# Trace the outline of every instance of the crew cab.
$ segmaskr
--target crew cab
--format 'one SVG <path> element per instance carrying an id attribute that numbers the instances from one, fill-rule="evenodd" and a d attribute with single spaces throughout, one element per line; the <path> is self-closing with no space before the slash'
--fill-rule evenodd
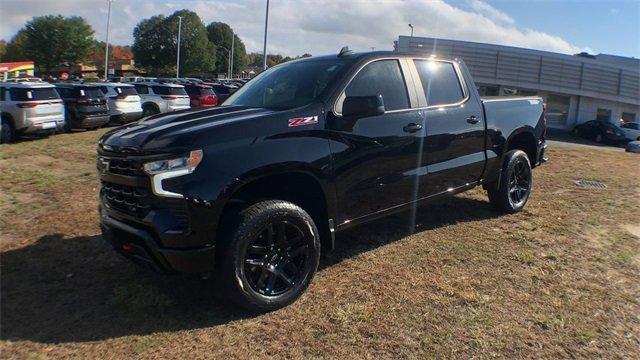
<path id="1" fill-rule="evenodd" d="M 545 124 L 542 98 L 534 97 L 481 99 L 463 61 L 390 52 L 354 53 L 344 49 L 337 55 L 307 58 L 275 66 L 257 76 L 227 99 L 220 107 L 158 115 L 109 131 L 99 140 L 97 164 L 101 180 L 100 219 L 103 237 L 120 253 L 137 262 L 167 272 L 216 275 L 224 293 L 236 304 L 264 312 L 290 304 L 303 293 L 317 270 L 321 246 L 330 251 L 335 245 L 337 232 L 395 212 L 411 209 L 442 196 L 449 196 L 481 185 L 487 190 L 492 206 L 509 214 L 523 209 L 532 190 L 532 169 L 545 161 Z"/>

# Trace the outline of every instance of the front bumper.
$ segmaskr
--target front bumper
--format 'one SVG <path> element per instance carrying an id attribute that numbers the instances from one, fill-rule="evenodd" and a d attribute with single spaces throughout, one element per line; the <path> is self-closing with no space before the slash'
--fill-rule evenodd
<path id="1" fill-rule="evenodd" d="M 119 253 L 136 263 L 163 273 L 187 273 L 198 274 L 210 272 L 214 269 L 215 249 L 214 245 L 193 248 L 181 249 L 166 248 L 159 245 L 153 231 L 124 220 L 117 218 L 101 207 L 100 212 L 101 219 L 100 223 L 103 239 L 109 243 Z"/>

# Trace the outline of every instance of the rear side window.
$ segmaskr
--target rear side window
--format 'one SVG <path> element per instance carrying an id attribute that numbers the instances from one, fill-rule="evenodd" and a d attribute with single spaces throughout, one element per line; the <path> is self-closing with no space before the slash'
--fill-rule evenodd
<path id="1" fill-rule="evenodd" d="M 105 95 L 108 94 L 109 91 L 107 87 L 105 86 L 101 86 L 99 87 L 100 89 Z"/>
<path id="2" fill-rule="evenodd" d="M 200 90 L 198 87 L 194 86 L 185 86 L 185 90 L 188 95 L 195 96 L 200 95 Z"/>
<path id="3" fill-rule="evenodd" d="M 396 110 L 409 108 L 409 102 L 405 82 L 397 60 L 381 60 L 366 65 L 356 76 L 347 87 L 345 91 L 346 96 L 373 96 L 382 95 L 386 110 Z"/>
<path id="4" fill-rule="evenodd" d="M 221 94 L 228 94 L 230 93 L 229 88 L 228 88 L 224 86 L 215 86 L 215 91 Z"/>
<path id="5" fill-rule="evenodd" d="M 453 64 L 445 62 L 422 60 L 414 60 L 423 88 L 428 106 L 444 105 L 457 103 L 463 100 L 464 96 L 458 77 Z"/>
<path id="6" fill-rule="evenodd" d="M 1 87 L 0 88 L 0 101 L 5 101 L 5 89 Z"/>
<path id="7" fill-rule="evenodd" d="M 10 92 L 11 100 L 16 101 L 26 101 L 43 100 L 60 99 L 60 97 L 55 89 L 55 88 L 12 88 L 8 91 Z"/>
<path id="8" fill-rule="evenodd" d="M 180 87 L 158 86 L 152 86 L 153 92 L 157 95 L 187 95 L 184 88 Z"/>
<path id="9" fill-rule="evenodd" d="M 134 84 L 135 90 L 136 90 L 138 94 L 148 94 L 148 88 L 146 85 L 142 85 L 136 84 L 135 86 Z"/>

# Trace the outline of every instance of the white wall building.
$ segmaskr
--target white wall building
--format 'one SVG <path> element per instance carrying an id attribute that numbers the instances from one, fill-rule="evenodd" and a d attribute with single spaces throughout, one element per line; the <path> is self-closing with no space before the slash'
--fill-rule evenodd
<path id="1" fill-rule="evenodd" d="M 460 58 L 466 63 L 482 96 L 523 95 L 537 95 L 543 97 L 547 105 L 547 119 L 550 127 L 570 129 L 576 124 L 595 119 L 617 123 L 621 121 L 640 121 L 640 59 L 603 54 L 596 55 L 580 54 L 574 56 L 542 51 L 489 44 L 421 37 L 400 36 L 395 45 L 396 51 L 438 56 L 446 58 Z"/>

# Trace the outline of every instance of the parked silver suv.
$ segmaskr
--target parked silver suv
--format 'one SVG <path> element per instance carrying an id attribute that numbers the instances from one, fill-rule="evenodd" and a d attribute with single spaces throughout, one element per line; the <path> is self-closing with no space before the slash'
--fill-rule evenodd
<path id="1" fill-rule="evenodd" d="M 132 84 L 134 85 L 142 101 L 143 117 L 150 116 L 155 114 L 187 109 L 190 109 L 190 99 L 183 86 L 169 83 L 153 82 L 137 82 Z"/>
<path id="2" fill-rule="evenodd" d="M 63 102 L 53 85 L 45 82 L 0 82 L 0 112 L 1 116 L 0 143 L 9 143 L 22 136 L 49 134 L 64 128 L 65 121 L 65 112 Z"/>

